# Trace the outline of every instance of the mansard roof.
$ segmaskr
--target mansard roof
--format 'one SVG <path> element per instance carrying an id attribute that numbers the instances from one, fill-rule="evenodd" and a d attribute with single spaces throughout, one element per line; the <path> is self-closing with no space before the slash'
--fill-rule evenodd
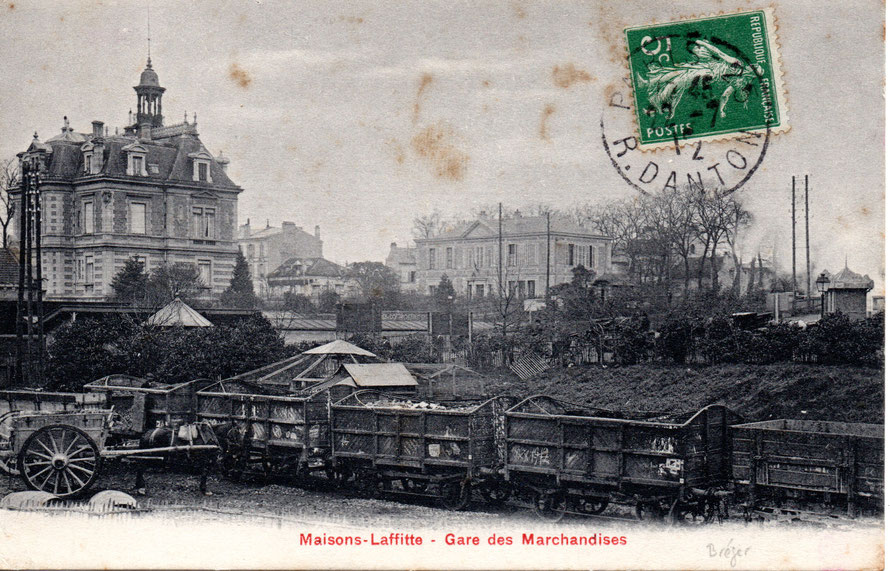
<path id="1" fill-rule="evenodd" d="M 229 177 L 192 130 L 175 136 L 145 140 L 132 135 L 115 135 L 100 137 L 69 131 L 46 142 L 52 151 L 46 174 L 50 179 L 55 178 L 71 180 L 85 176 L 93 177 L 100 176 L 127 177 L 127 151 L 139 147 L 145 149 L 148 176 L 139 179 L 170 183 L 180 182 L 211 187 L 228 187 L 234 190 L 241 190 Z M 84 176 L 82 148 L 85 144 L 92 144 L 94 153 L 98 148 L 103 148 L 103 164 L 100 173 Z M 211 183 L 193 181 L 193 170 L 190 155 L 209 156 Z M 157 165 L 157 173 L 153 170 L 152 165 Z"/>

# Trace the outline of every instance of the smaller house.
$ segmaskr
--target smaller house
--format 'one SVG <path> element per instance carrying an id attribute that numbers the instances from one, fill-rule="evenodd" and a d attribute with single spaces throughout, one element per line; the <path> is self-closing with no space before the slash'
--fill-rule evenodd
<path id="1" fill-rule="evenodd" d="M 868 275 L 861 275 L 854 272 L 845 265 L 844 269 L 837 273 L 830 276 L 826 289 L 824 313 L 828 314 L 837 312 L 846 314 L 852 319 L 863 319 L 867 317 L 867 294 L 874 286 L 874 281 L 870 279 Z"/>
<path id="2" fill-rule="evenodd" d="M 214 325 L 195 310 L 186 304 L 181 299 L 176 298 L 146 320 L 146 324 L 151 326 L 166 327 L 211 327 Z"/>
<path id="3" fill-rule="evenodd" d="M 344 362 L 356 364 L 380 361 L 375 354 L 343 340 L 336 340 L 308 350 L 300 354 L 233 377 L 228 380 L 253 382 L 263 386 L 275 387 L 286 392 L 291 391 L 295 392 L 307 387 L 311 387 L 328 378 L 339 370 Z"/>
<path id="4" fill-rule="evenodd" d="M 392 396 L 411 398 L 417 393 L 418 382 L 402 363 L 370 363 L 366 364 L 344 363 L 341 367 L 330 379 L 314 385 L 310 389 L 313 393 L 324 390 L 330 389 L 331 402 L 335 402 L 358 390 L 371 389 Z"/>
<path id="5" fill-rule="evenodd" d="M 342 266 L 320 257 L 313 258 L 291 258 L 287 260 L 266 276 L 266 280 L 271 298 L 280 299 L 287 293 L 316 298 L 326 291 L 332 291 L 342 296 L 346 293 L 347 285 L 346 269 Z"/>
<path id="6" fill-rule="evenodd" d="M 417 248 L 411 247 L 399 247 L 396 242 L 392 242 L 390 246 L 390 251 L 386 259 L 385 265 L 394 271 L 399 277 L 399 281 L 401 289 L 410 289 L 414 287 L 417 277 L 417 265 L 416 256 Z"/>

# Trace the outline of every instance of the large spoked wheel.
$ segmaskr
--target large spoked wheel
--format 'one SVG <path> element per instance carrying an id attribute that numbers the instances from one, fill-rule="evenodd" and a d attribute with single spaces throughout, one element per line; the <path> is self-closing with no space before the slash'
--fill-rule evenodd
<path id="1" fill-rule="evenodd" d="M 559 492 L 553 493 L 541 493 L 536 494 L 534 501 L 534 510 L 537 516 L 546 521 L 553 522 L 558 522 L 565 516 L 567 509 L 567 500 L 565 495 Z"/>
<path id="2" fill-rule="evenodd" d="M 469 486 L 462 482 L 450 482 L 441 485 L 439 500 L 441 505 L 445 508 L 452 511 L 459 511 L 464 509 L 470 504 L 470 490 Z"/>
<path id="3" fill-rule="evenodd" d="M 101 460 L 97 445 L 85 432 L 76 427 L 65 425 L 50 425 L 40 429 L 27 438 L 18 457 L 18 469 L 25 482 L 31 489 L 49 492 L 59 497 L 71 497 L 84 492 L 90 488 L 98 476 Z"/>
<path id="4" fill-rule="evenodd" d="M 492 482 L 485 482 L 480 486 L 479 491 L 486 504 L 496 507 L 501 506 L 509 499 L 512 494 L 512 490 L 506 483 Z"/>

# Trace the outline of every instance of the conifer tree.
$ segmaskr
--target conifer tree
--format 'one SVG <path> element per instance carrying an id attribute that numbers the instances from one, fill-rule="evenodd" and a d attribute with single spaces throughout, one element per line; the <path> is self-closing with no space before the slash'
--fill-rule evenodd
<path id="1" fill-rule="evenodd" d="M 221 297 L 221 304 L 228 307 L 245 308 L 255 308 L 258 304 L 258 300 L 254 292 L 248 264 L 240 250 L 237 254 L 236 263 L 230 284 Z"/>

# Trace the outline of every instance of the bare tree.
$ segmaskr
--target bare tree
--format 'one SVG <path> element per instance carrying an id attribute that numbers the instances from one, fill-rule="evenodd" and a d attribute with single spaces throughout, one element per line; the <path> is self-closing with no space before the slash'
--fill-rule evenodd
<path id="1" fill-rule="evenodd" d="M 432 213 L 415 217 L 413 221 L 413 227 L 412 231 L 415 238 L 424 239 L 432 238 L 445 231 L 446 225 L 441 213 L 436 209 Z"/>
<path id="2" fill-rule="evenodd" d="M 9 193 L 12 188 L 18 186 L 20 179 L 19 161 L 15 158 L 4 160 L 0 165 L 0 233 L 2 233 L 2 248 L 8 248 L 9 226 L 14 215 L 16 205 L 12 201 Z"/>

